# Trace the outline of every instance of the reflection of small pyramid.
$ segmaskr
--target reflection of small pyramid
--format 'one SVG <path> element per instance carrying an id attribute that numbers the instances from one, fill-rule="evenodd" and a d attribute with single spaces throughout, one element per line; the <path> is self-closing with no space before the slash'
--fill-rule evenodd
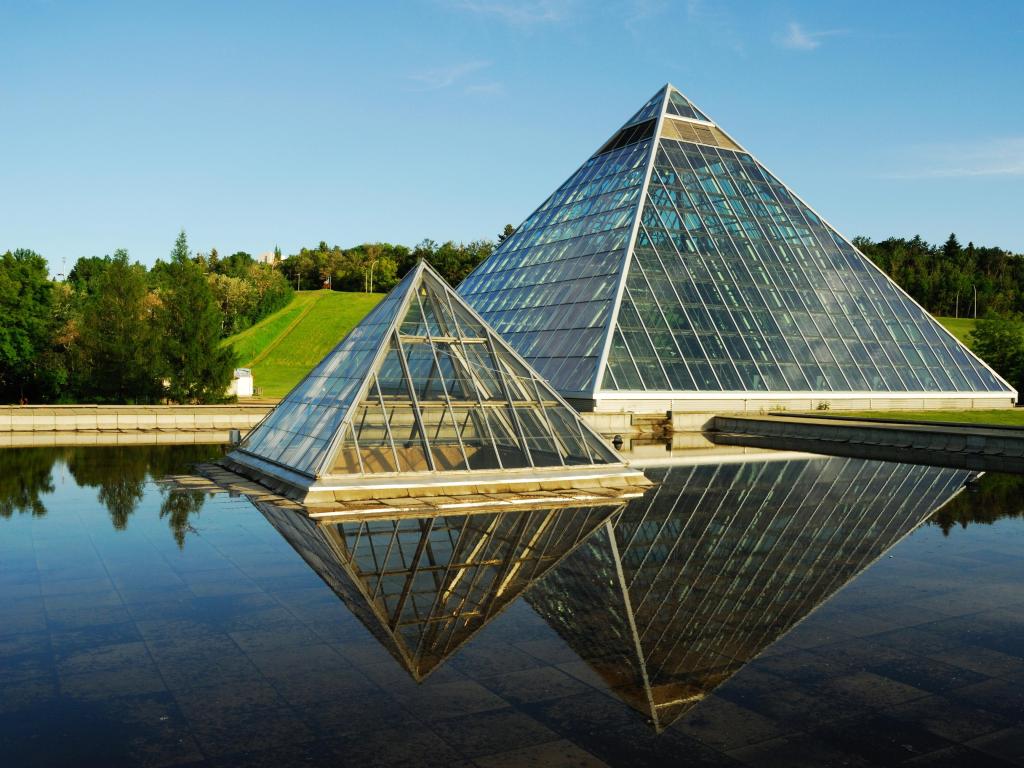
<path id="1" fill-rule="evenodd" d="M 256 503 L 261 512 L 342 599 L 346 605 L 417 681 L 423 679 L 577 546 L 622 505 L 552 508 L 396 519 L 377 518 L 342 522 L 319 522 L 271 504 Z"/>
<path id="2" fill-rule="evenodd" d="M 891 406 L 918 407 L 941 396 L 962 407 L 977 407 L 978 401 L 1009 407 L 1017 393 L 750 154 L 672 86 L 665 85 L 459 285 L 458 291 L 555 389 L 581 406 L 601 410 L 740 410 L 788 403 L 806 409 L 823 400 L 869 408 L 867 397 L 884 393 Z"/>
<path id="3" fill-rule="evenodd" d="M 658 487 L 609 522 L 531 591 L 525 599 L 608 684 L 614 693 L 662 729 L 689 710 L 842 587 L 961 489 L 969 471 L 837 458 L 811 460 L 742 462 L 649 470 Z"/>
<path id="4" fill-rule="evenodd" d="M 621 476 L 640 479 L 640 473 L 627 471 L 619 458 L 521 358 L 510 349 L 425 262 L 418 264 L 402 281 L 250 434 L 229 457 L 230 465 L 281 485 L 310 502 L 331 500 L 334 492 L 432 485 L 485 485 L 484 477 L 502 485 L 519 482 L 564 482 L 567 478 Z"/>

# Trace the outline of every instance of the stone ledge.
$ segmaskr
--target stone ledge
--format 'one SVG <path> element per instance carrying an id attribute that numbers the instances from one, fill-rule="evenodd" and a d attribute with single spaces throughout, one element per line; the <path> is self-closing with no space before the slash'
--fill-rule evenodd
<path id="1" fill-rule="evenodd" d="M 990 428 L 978 425 L 856 421 L 852 419 L 776 416 L 716 416 L 708 436 L 715 444 L 810 452 L 819 454 L 990 471 L 1024 474 L 1024 430 L 1002 427 Z"/>

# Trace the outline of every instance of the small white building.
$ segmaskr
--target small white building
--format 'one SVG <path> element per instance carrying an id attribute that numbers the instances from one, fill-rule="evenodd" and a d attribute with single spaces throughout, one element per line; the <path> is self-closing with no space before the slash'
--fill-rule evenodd
<path id="1" fill-rule="evenodd" d="M 233 378 L 228 390 L 228 394 L 236 396 L 240 398 L 247 397 L 252 397 L 254 394 L 254 380 L 251 369 L 245 368 L 235 368 Z"/>

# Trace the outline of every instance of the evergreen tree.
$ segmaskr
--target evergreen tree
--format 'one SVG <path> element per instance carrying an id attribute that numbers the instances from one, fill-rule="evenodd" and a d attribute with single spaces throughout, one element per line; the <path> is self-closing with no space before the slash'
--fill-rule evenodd
<path id="1" fill-rule="evenodd" d="M 511 236 L 515 233 L 515 228 L 510 224 L 506 224 L 502 232 L 498 236 L 497 240 L 498 244 L 502 243 Z"/>
<path id="2" fill-rule="evenodd" d="M 160 400 L 162 387 L 160 372 L 159 345 L 150 308 L 144 267 L 129 263 L 127 250 L 117 250 L 93 283 L 92 290 L 83 307 L 81 341 L 85 372 L 82 393 L 86 398 L 115 403 L 152 402 Z"/>
<path id="3" fill-rule="evenodd" d="M 162 294 L 161 326 L 164 343 L 164 354 L 169 380 L 168 397 L 180 403 L 213 403 L 225 401 L 236 361 L 234 349 L 219 345 L 222 317 L 208 282 L 200 267 L 190 258 L 185 231 L 181 230 L 171 254 L 171 262 L 167 268 L 168 282 Z"/>

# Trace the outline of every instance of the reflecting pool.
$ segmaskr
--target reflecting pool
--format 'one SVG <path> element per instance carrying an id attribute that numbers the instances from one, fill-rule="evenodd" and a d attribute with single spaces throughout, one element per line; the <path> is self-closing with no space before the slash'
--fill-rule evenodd
<path id="1" fill-rule="evenodd" d="M 0 450 L 0 766 L 445 765 L 1008 765 L 1024 763 L 1024 478 L 840 458 L 737 457 L 652 467 L 646 472 L 657 486 L 632 502 L 318 522 L 274 505 L 164 481 L 224 452 L 220 445 Z"/>

